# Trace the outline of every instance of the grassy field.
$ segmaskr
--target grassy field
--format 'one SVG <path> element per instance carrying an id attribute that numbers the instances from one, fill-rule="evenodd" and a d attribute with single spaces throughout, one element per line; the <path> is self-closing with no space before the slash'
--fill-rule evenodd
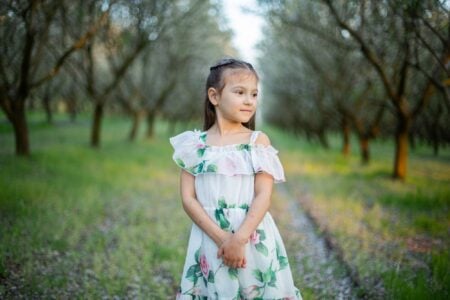
<path id="1" fill-rule="evenodd" d="M 180 207 L 177 188 L 178 172 L 172 162 L 168 143 L 164 137 L 130 144 L 125 139 L 127 132 L 127 122 L 109 119 L 105 124 L 103 144 L 99 151 L 88 148 L 89 124 L 82 121 L 76 126 L 69 125 L 50 128 L 38 124 L 32 128 L 32 154 L 30 158 L 19 158 L 12 155 L 11 138 L 3 135 L 0 159 L 0 276 L 1 280 L 0 295 L 23 295 L 34 298 L 87 298 L 96 299 L 109 296 L 161 299 L 170 298 L 179 280 L 187 240 L 189 220 Z"/>
<path id="2" fill-rule="evenodd" d="M 171 299 L 179 282 L 191 222 L 181 208 L 177 187 L 179 171 L 171 159 L 172 153 L 164 123 L 158 123 L 156 137 L 151 140 L 140 139 L 133 144 L 125 140 L 130 125 L 127 120 L 109 118 L 104 123 L 102 149 L 94 150 L 88 146 L 89 122 L 81 118 L 75 125 L 62 122 L 57 115 L 58 125 L 50 126 L 40 122 L 41 116 L 30 116 L 32 155 L 28 159 L 13 156 L 13 142 L 9 127 L 0 122 L 0 298 L 24 296 L 28 298 L 114 298 Z M 419 149 L 411 155 L 408 179 L 404 184 L 390 180 L 392 146 L 382 143 L 373 145 L 373 163 L 367 167 L 360 167 L 357 153 L 345 160 L 338 152 L 338 140 L 332 143 L 335 149 L 325 151 L 272 128 L 265 128 L 281 155 L 286 171 L 289 189 L 320 225 L 321 230 L 335 239 L 343 251 L 345 260 L 362 280 L 364 293 L 373 298 L 379 295 L 370 291 L 382 289 L 389 299 L 448 299 L 449 275 L 449 256 L 450 156 L 448 151 L 438 158 L 431 157 L 429 149 Z M 304 293 L 306 299 L 316 299 L 313 289 Z M 302 286 L 303 274 L 294 274 L 297 285 Z"/>
<path id="3" fill-rule="evenodd" d="M 389 142 L 372 144 L 373 159 L 369 166 L 361 166 L 357 148 L 352 149 L 354 154 L 345 159 L 339 152 L 339 140 L 335 137 L 332 144 L 334 149 L 324 150 L 271 128 L 268 132 L 282 151 L 281 156 L 285 164 L 289 188 L 305 209 L 318 224 L 321 231 L 328 236 L 338 246 L 343 258 L 361 284 L 361 293 L 369 298 L 379 298 L 381 294 L 390 299 L 448 299 L 450 283 L 449 233 L 450 225 L 450 154 L 449 149 L 438 158 L 431 156 L 431 149 L 420 147 L 410 154 L 408 179 L 403 183 L 391 180 L 393 148 Z"/>

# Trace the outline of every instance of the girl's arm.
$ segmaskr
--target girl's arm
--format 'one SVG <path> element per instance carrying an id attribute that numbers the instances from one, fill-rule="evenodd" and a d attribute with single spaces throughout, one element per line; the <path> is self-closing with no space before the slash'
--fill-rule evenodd
<path id="1" fill-rule="evenodd" d="M 259 173 L 255 175 L 255 181 L 254 186 L 255 196 L 246 217 L 244 221 L 238 230 L 235 234 L 237 239 L 242 242 L 247 242 L 250 236 L 256 229 L 269 209 L 271 202 L 271 198 L 273 187 L 274 180 L 272 176 L 266 173 Z M 261 144 L 267 146 L 271 144 L 269 139 L 266 134 L 261 132 L 255 142 L 257 144 Z"/>
<path id="2" fill-rule="evenodd" d="M 195 187 L 195 177 L 191 174 L 182 169 L 180 179 L 180 187 L 183 207 L 186 212 L 193 222 L 205 232 L 216 244 L 219 247 L 227 237 L 230 234 L 221 229 L 209 216 L 196 198 Z"/>
<path id="3" fill-rule="evenodd" d="M 246 217 L 241 225 L 234 235 L 229 239 L 226 240 L 218 250 L 218 255 L 223 257 L 232 265 L 239 266 L 239 261 L 243 254 L 245 245 L 248 241 L 250 236 L 256 229 L 264 217 L 270 206 L 274 180 L 272 176 L 266 173 L 259 173 L 255 175 L 255 181 L 254 185 L 255 195 Z M 261 133 L 258 137 L 257 144 L 270 145 L 270 141 L 265 134 Z M 241 260 L 241 266 L 245 267 L 245 258 L 243 264 Z"/>
<path id="4" fill-rule="evenodd" d="M 267 211 L 269 210 L 271 202 L 271 197 L 273 186 L 273 177 L 266 173 L 260 173 L 255 176 L 255 197 L 250 207 L 246 217 L 238 230 L 235 234 L 236 239 L 242 243 L 246 243 L 251 235 L 256 229 L 264 217 Z"/>
<path id="5" fill-rule="evenodd" d="M 246 264 L 245 253 L 245 245 L 248 241 L 250 236 L 256 229 L 269 209 L 273 183 L 273 178 L 271 175 L 264 173 L 260 173 L 255 176 L 255 197 L 249 210 L 246 217 L 236 233 L 226 239 L 222 244 L 218 250 L 218 258 L 223 257 L 225 264 L 234 268 L 239 268 L 237 267 L 245 268 Z"/>

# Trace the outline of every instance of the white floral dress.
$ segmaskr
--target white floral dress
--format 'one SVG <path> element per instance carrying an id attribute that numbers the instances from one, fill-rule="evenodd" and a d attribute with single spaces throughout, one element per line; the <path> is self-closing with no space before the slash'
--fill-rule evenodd
<path id="1" fill-rule="evenodd" d="M 246 268 L 230 268 L 217 258 L 218 248 L 214 241 L 195 224 L 192 226 L 181 283 L 176 299 L 302 299 L 300 292 L 294 285 L 288 260 L 282 239 L 271 215 L 268 211 L 245 247 Z M 208 214 L 225 231 L 236 231 L 243 221 L 254 197 L 254 173 L 265 172 L 273 176 L 275 183 L 285 181 L 284 172 L 275 148 L 254 143 L 259 132 L 253 131 L 249 144 L 237 144 L 221 146 L 206 146 L 206 132 L 196 130 L 184 132 L 169 139 L 174 149 L 173 158 L 177 165 L 195 176 L 195 188 L 197 199 Z"/>

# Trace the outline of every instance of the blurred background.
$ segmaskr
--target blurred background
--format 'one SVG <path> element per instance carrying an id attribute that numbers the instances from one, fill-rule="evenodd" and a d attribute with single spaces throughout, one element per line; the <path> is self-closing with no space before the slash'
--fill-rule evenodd
<path id="1" fill-rule="evenodd" d="M 448 299 L 450 282 L 450 150 L 450 43 L 449 2 L 442 0 L 245 0 L 157 0 L 13 1 L 0 1 L 0 251 L 0 298 L 56 298 L 173 299 L 179 285 L 191 222 L 182 209 L 178 189 L 179 170 L 172 161 L 168 138 L 182 131 L 202 128 L 204 85 L 210 66 L 223 57 L 240 57 L 254 64 L 261 78 L 257 128 L 268 133 L 285 167 L 287 182 L 276 187 L 271 210 L 285 240 L 295 281 L 305 299 Z"/>

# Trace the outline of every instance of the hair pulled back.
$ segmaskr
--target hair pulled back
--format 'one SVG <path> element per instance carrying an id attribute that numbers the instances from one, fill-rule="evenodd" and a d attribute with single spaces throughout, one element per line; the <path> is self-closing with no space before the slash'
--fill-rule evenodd
<path id="1" fill-rule="evenodd" d="M 203 130 L 207 130 L 215 124 L 217 118 L 215 108 L 213 104 L 209 101 L 208 92 L 208 88 L 214 88 L 221 93 L 225 85 L 223 75 L 224 71 L 228 69 L 242 69 L 251 71 L 255 75 L 258 80 L 259 78 L 255 70 L 251 64 L 247 62 L 240 60 L 232 58 L 225 58 L 220 60 L 214 65 L 210 67 L 210 72 L 207 78 L 206 83 L 206 87 L 205 91 L 206 93 L 204 105 L 204 117 Z M 256 129 L 255 128 L 255 115 L 253 115 L 251 119 L 247 122 L 242 124 L 246 127 L 252 130 Z"/>

